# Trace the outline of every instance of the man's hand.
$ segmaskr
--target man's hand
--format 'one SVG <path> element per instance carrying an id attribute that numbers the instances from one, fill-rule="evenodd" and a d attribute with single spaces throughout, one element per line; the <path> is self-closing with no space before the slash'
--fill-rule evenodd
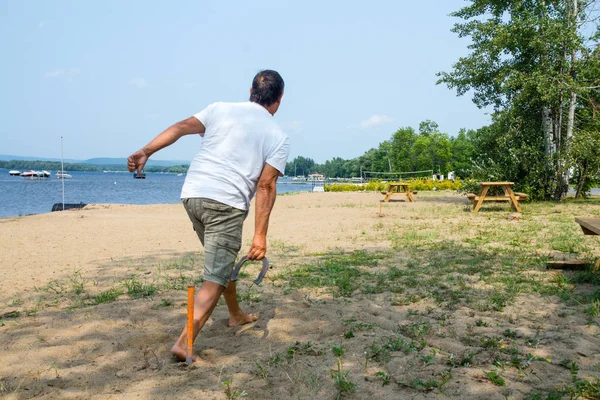
<path id="1" fill-rule="evenodd" d="M 260 235 L 254 235 L 252 245 L 247 255 L 247 260 L 260 260 L 264 258 L 266 254 L 267 250 L 267 245 L 266 236 Z"/>
<path id="2" fill-rule="evenodd" d="M 128 164 L 127 164 L 129 172 L 134 172 L 132 171 L 137 170 L 137 174 L 140 175 L 147 161 L 149 156 L 144 150 L 145 149 L 141 149 L 128 157 Z"/>

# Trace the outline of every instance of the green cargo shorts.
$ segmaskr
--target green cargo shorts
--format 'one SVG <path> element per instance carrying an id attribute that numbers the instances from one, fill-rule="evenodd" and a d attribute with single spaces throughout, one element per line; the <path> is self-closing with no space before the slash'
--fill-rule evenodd
<path id="1" fill-rule="evenodd" d="M 195 230 L 204 248 L 205 253 L 204 270 L 204 280 L 214 282 L 227 287 L 239 251 L 241 247 L 243 223 L 247 215 L 247 212 L 207 198 L 186 198 L 182 201 Z"/>

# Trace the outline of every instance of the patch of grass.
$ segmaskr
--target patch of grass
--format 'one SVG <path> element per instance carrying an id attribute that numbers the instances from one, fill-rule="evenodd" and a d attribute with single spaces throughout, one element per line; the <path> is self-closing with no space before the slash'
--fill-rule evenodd
<path id="1" fill-rule="evenodd" d="M 418 321 L 420 322 L 415 322 L 409 325 L 403 325 L 399 326 L 399 331 L 404 335 L 412 339 L 417 339 L 421 337 L 430 333 L 432 329 L 431 324 L 427 321 Z"/>
<path id="2" fill-rule="evenodd" d="M 423 362 L 425 366 L 432 365 L 436 363 L 435 355 L 431 354 L 423 354 L 422 356 L 421 354 L 421 359 Z"/>
<path id="3" fill-rule="evenodd" d="M 460 356 L 456 357 L 455 358 L 454 354 L 450 354 L 449 359 L 448 357 L 447 364 L 450 366 L 455 368 L 460 367 L 471 367 L 472 365 L 472 361 L 474 354 L 473 352 L 468 352 Z"/>
<path id="4" fill-rule="evenodd" d="M 496 371 L 492 371 L 486 372 L 484 370 L 484 374 L 494 385 L 499 386 L 505 386 L 505 382 L 504 378 L 499 375 Z"/>
<path id="5" fill-rule="evenodd" d="M 422 389 L 428 391 L 441 388 L 451 379 L 452 375 L 450 371 L 446 371 L 445 373 L 440 374 L 439 379 L 429 378 L 431 379 L 422 380 L 421 378 L 417 377 L 407 383 L 399 382 L 400 385 L 408 387 L 415 389 Z"/>
<path id="6" fill-rule="evenodd" d="M 159 304 L 160 307 L 171 307 L 175 304 L 169 299 L 165 299 L 163 298 Z"/>
<path id="7" fill-rule="evenodd" d="M 71 286 L 71 290 L 75 295 L 79 295 L 83 293 L 84 291 L 84 285 L 85 281 L 82 275 L 81 274 L 81 270 L 75 270 L 68 278 L 69 281 Z"/>
<path id="8" fill-rule="evenodd" d="M 249 394 L 244 390 L 241 392 L 232 389 L 232 382 L 228 381 L 223 381 L 222 384 L 224 388 L 226 397 L 229 400 L 238 398 L 245 397 Z"/>
<path id="9" fill-rule="evenodd" d="M 323 255 L 320 261 L 317 264 L 303 265 L 278 278 L 288 280 L 291 288 L 324 287 L 328 287 L 332 289 L 334 294 L 344 297 L 348 297 L 357 289 L 362 286 L 361 283 L 363 279 L 367 279 L 371 274 L 361 270 L 355 266 L 375 266 L 385 255 L 378 253 L 370 253 L 362 250 L 358 250 L 348 254 L 342 253 L 334 253 Z"/>
<path id="10" fill-rule="evenodd" d="M 268 377 L 268 370 L 257 361 L 256 360 L 255 365 L 257 368 L 257 376 L 258 376 L 263 379 L 267 379 Z"/>
<path id="11" fill-rule="evenodd" d="M 7 312 L 1 315 L 0 314 L 0 319 L 18 318 L 19 317 L 21 313 L 18 311 L 9 311 L 11 312 Z"/>
<path id="12" fill-rule="evenodd" d="M 389 375 L 386 372 L 380 371 L 375 374 L 376 377 L 380 377 L 382 381 L 382 386 L 385 386 L 389 384 L 390 383 L 390 379 Z"/>
<path id="13" fill-rule="evenodd" d="M 337 399 L 339 400 L 343 395 L 347 393 L 351 393 L 355 392 L 359 385 L 351 381 L 349 377 L 349 371 L 343 371 L 341 362 L 338 358 L 337 363 L 337 369 L 333 370 L 330 370 L 330 374 L 335 384 L 337 391 Z"/>
<path id="14" fill-rule="evenodd" d="M 249 289 L 243 293 L 239 292 L 237 294 L 237 298 L 239 302 L 242 302 L 257 303 L 262 301 L 261 297 L 257 294 L 253 288 Z"/>
<path id="15" fill-rule="evenodd" d="M 600 300 L 595 300 L 583 311 L 592 318 L 596 318 L 600 317 Z"/>
<path id="16" fill-rule="evenodd" d="M 295 356 L 299 355 L 303 355 L 320 356 L 325 354 L 323 350 L 319 349 L 316 345 L 311 342 L 306 342 L 302 343 L 300 342 L 296 342 L 289 347 L 286 352 L 286 358 L 291 361 Z"/>
<path id="17" fill-rule="evenodd" d="M 570 231 L 562 230 L 557 234 L 552 236 L 550 240 L 550 248 L 553 250 L 560 251 L 566 253 L 581 253 L 586 251 L 587 249 L 584 245 L 584 236 L 579 234 L 575 234 Z"/>
<path id="18" fill-rule="evenodd" d="M 123 290 L 117 287 L 112 287 L 107 290 L 102 292 L 95 297 L 93 299 L 92 303 L 96 305 L 106 303 L 112 302 L 116 301 L 118 297 L 124 294 Z"/>
<path id="19" fill-rule="evenodd" d="M 281 353 L 276 353 L 274 356 L 267 360 L 268 365 L 273 366 L 281 366 L 285 358 L 284 357 Z"/>
<path id="20" fill-rule="evenodd" d="M 423 339 L 418 343 L 413 342 L 415 341 L 408 342 L 403 338 L 399 336 L 391 337 L 386 339 L 380 344 L 373 342 L 369 348 L 367 353 L 370 358 L 378 362 L 387 362 L 392 358 L 390 353 L 400 351 L 406 354 L 415 351 L 420 351 L 425 347 L 426 343 Z"/>
<path id="21" fill-rule="evenodd" d="M 145 282 L 139 281 L 135 275 L 129 275 L 131 276 L 122 283 L 126 290 L 128 295 L 132 298 L 135 299 L 143 297 L 148 297 L 154 295 L 158 291 L 158 287 L 152 283 Z"/>
<path id="22" fill-rule="evenodd" d="M 345 352 L 343 344 L 338 346 L 333 346 L 331 350 L 335 357 L 343 357 Z"/>
<path id="23" fill-rule="evenodd" d="M 343 322 L 344 325 L 350 325 L 348 331 L 345 332 L 344 337 L 348 339 L 355 337 L 355 332 L 365 330 L 372 330 L 379 325 L 375 323 L 366 323 L 356 322 L 357 320 L 355 316 Z"/>
<path id="24" fill-rule="evenodd" d="M 518 332 L 510 329 L 506 329 L 503 334 L 504 334 L 505 337 L 515 339 L 513 338 L 517 338 L 519 336 Z"/>

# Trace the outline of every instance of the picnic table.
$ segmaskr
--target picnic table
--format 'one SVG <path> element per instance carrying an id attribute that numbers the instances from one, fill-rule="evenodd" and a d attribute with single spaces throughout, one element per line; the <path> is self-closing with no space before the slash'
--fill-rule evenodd
<path id="1" fill-rule="evenodd" d="M 585 235 L 600 235 L 600 218 L 575 218 L 575 220 L 580 226 L 582 230 Z M 546 264 L 548 269 L 573 269 L 578 270 L 587 268 L 589 264 L 583 261 L 573 260 L 562 261 L 550 261 Z M 596 270 L 600 269 L 600 258 L 595 262 L 594 269 Z"/>
<path id="2" fill-rule="evenodd" d="M 414 197 L 411 195 L 413 194 L 409 189 L 407 183 L 390 183 L 388 188 L 386 192 L 380 192 L 385 195 L 384 202 L 389 202 L 392 195 L 395 194 L 405 194 L 409 202 L 415 202 Z"/>
<path id="3" fill-rule="evenodd" d="M 575 218 L 575 220 L 580 226 L 582 230 L 585 235 L 600 235 L 600 218 Z"/>
<path id="4" fill-rule="evenodd" d="M 512 188 L 513 182 L 480 182 L 479 184 L 481 188 L 479 195 L 476 195 L 471 193 L 466 196 L 473 201 L 473 212 L 478 212 L 484 201 L 508 201 L 517 212 L 522 212 L 518 202 L 519 200 L 523 200 L 527 198 L 527 194 L 523 193 L 513 193 Z M 505 195 L 488 195 L 488 190 L 493 187 L 501 187 Z"/>
<path id="5" fill-rule="evenodd" d="M 600 218 L 575 218 L 575 220 L 580 226 L 582 230 L 585 235 L 600 235 Z M 600 269 L 600 259 L 598 259 L 594 266 L 595 271 Z"/>

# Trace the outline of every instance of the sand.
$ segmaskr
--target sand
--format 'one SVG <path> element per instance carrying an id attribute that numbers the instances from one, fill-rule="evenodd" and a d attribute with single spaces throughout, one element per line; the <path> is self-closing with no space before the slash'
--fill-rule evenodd
<path id="1" fill-rule="evenodd" d="M 259 267 L 248 267 L 251 276 L 241 282 L 245 294 L 260 296 L 260 301 L 242 302 L 244 310 L 259 314 L 258 322 L 239 328 L 226 328 L 227 309 L 221 300 L 195 346 L 206 364 L 190 367 L 173 361 L 168 351 L 185 322 L 185 290 L 162 290 L 150 297 L 132 298 L 125 293 L 115 301 L 81 307 L 81 303 L 112 287 L 120 287 L 133 273 L 138 280 L 159 281 L 185 273 L 187 277 L 200 278 L 202 259 L 200 246 L 181 205 L 90 205 L 84 209 L 0 220 L 0 315 L 18 310 L 20 317 L 3 319 L 0 328 L 0 398 L 81 399 L 163 399 L 182 398 L 223 399 L 245 392 L 250 399 L 334 399 L 337 392 L 329 371 L 338 368 L 330 347 L 339 343 L 347 327 L 342 322 L 352 317 L 378 325 L 372 334 L 383 337 L 407 318 L 407 307 L 391 307 L 383 295 L 359 296 L 353 299 L 335 298 L 325 290 L 284 290 L 267 277 L 260 288 L 250 288 L 250 282 Z M 379 193 L 304 193 L 279 196 L 270 220 L 268 256 L 273 266 L 270 275 L 301 261 L 329 251 L 390 250 L 391 242 L 386 235 L 365 241 L 365 233 L 377 226 L 383 229 L 399 229 L 409 218 L 427 218 L 433 208 L 448 207 L 464 210 L 466 201 L 455 194 L 417 196 L 417 203 L 394 203 L 386 206 L 383 218 L 379 214 Z M 365 367 L 362 349 L 372 333 L 366 331 L 363 339 L 347 345 L 343 367 L 361 387 L 347 398 L 365 399 L 430 398 L 505 398 L 505 391 L 467 370 L 454 374 L 446 392 L 408 389 L 394 381 L 385 387 L 375 374 L 383 368 L 373 363 Z M 598 327 L 578 320 L 570 329 L 573 340 L 584 338 L 590 343 L 578 347 L 589 358 L 598 350 Z M 396 377 L 410 376 L 411 361 L 404 355 L 395 358 L 384 367 Z M 314 344 L 314 348 L 300 349 L 294 362 L 269 363 L 278 353 L 285 355 L 296 342 Z M 252 238 L 254 214 L 251 210 L 245 225 L 242 251 L 248 249 Z M 558 306 L 532 298 L 541 308 L 536 312 L 552 314 Z M 555 371 L 541 368 L 537 373 L 544 380 Z M 457 310 L 455 318 L 468 318 L 470 310 Z M 439 376 L 443 368 L 432 367 L 430 376 Z M 439 340 L 441 347 L 452 348 L 451 340 Z M 523 300 L 511 312 L 533 303 Z M 521 398 L 518 392 L 512 392 L 511 398 Z M 525 393 L 534 386 L 522 386 Z M 229 392 L 223 381 L 231 382 Z"/>

